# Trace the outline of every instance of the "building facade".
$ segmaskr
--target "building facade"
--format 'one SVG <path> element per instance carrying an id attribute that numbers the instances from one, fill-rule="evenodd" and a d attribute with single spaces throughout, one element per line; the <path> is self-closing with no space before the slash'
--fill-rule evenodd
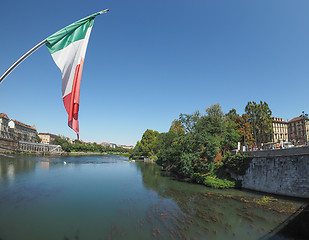
<path id="1" fill-rule="evenodd" d="M 130 146 L 124 145 L 123 145 L 118 145 L 118 147 L 128 149 L 132 149 L 135 147 L 131 145 Z"/>
<path id="2" fill-rule="evenodd" d="M 35 127 L 23 123 L 16 120 L 10 120 L 6 114 L 2 113 L 0 113 L 0 138 L 2 138 L 10 140 L 15 140 L 29 142 L 36 142 L 37 131 Z"/>
<path id="3" fill-rule="evenodd" d="M 276 143 L 284 142 L 289 141 L 288 127 L 288 123 L 286 122 L 281 118 L 273 117 L 272 123 L 273 127 L 273 142 Z"/>
<path id="4" fill-rule="evenodd" d="M 15 137 L 16 136 L 18 140 L 18 141 L 33 142 L 33 143 L 38 141 L 36 140 L 37 132 L 37 131 L 35 127 L 23 123 L 16 120 L 10 120 L 9 123 L 8 122 L 10 128 L 13 129 Z"/>
<path id="5" fill-rule="evenodd" d="M 303 115 L 300 116 L 292 119 L 293 120 L 288 121 L 288 128 L 289 140 L 295 144 L 305 144 L 308 142 L 309 130 L 309 120 L 307 116 Z"/>
<path id="6" fill-rule="evenodd" d="M 42 140 L 41 143 L 50 144 L 57 138 L 61 138 L 58 136 L 53 134 L 47 133 L 39 133 L 38 135 L 41 139 Z"/>
<path id="7" fill-rule="evenodd" d="M 116 148 L 117 146 L 117 145 L 113 143 L 103 142 L 100 144 L 105 147 L 107 147 Z"/>
<path id="8" fill-rule="evenodd" d="M 12 130 L 11 132 L 8 124 L 10 120 L 9 119 L 7 115 L 3 113 L 0 113 L 0 138 L 11 139 L 13 139 L 13 135 Z"/>

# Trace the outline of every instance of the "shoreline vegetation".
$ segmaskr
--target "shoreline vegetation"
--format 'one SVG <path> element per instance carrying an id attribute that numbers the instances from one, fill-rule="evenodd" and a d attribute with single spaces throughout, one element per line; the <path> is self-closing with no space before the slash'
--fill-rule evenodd
<path id="1" fill-rule="evenodd" d="M 130 159 L 148 158 L 153 160 L 165 170 L 174 173 L 180 178 L 184 179 L 213 188 L 237 188 L 241 187 L 241 182 L 232 178 L 232 174 L 239 175 L 244 175 L 249 166 L 252 159 L 250 156 L 243 154 L 237 154 L 232 157 L 231 150 L 236 149 L 238 144 L 252 148 L 255 147 L 261 147 L 263 143 L 268 142 L 273 134 L 271 112 L 266 102 L 259 101 L 261 103 L 249 102 L 245 108 L 245 114 L 239 115 L 234 108 L 226 114 L 222 111 L 220 104 L 215 104 L 207 108 L 204 114 L 197 111 L 192 114 L 180 114 L 179 118 L 173 121 L 168 132 L 161 133 L 148 129 L 144 133 L 141 140 L 138 141 L 130 156 Z"/>
<path id="2" fill-rule="evenodd" d="M 117 155 L 125 157 L 129 157 L 130 155 L 130 153 L 126 153 L 112 152 L 69 152 L 67 153 L 66 154 L 66 155 L 71 156 L 83 156 L 87 155 L 85 156 L 98 155 Z"/>
<path id="3" fill-rule="evenodd" d="M 125 154 L 129 156 L 128 154 L 129 154 L 131 150 L 123 148 L 117 147 L 105 147 L 99 144 L 95 143 L 85 143 L 75 139 L 74 143 L 69 143 L 66 139 L 56 138 L 53 142 L 54 145 L 60 145 L 65 152 L 70 154 L 74 154 L 81 153 L 79 154 L 87 153 L 91 155 L 93 154 L 91 153 L 96 153 L 99 155 L 104 155 L 108 153 L 108 154 L 113 155 Z"/>
<path id="4" fill-rule="evenodd" d="M 99 144 L 95 143 L 85 143 L 77 140 L 73 143 L 69 143 L 66 139 L 57 138 L 51 143 L 55 145 L 60 145 L 62 148 L 63 152 L 57 155 L 73 156 L 100 155 L 118 155 L 126 157 L 128 157 L 131 155 L 130 151 L 132 150 L 118 147 L 113 148 L 108 146 L 109 147 L 105 147 Z M 46 155 L 52 154 L 53 153 L 48 153 Z"/>

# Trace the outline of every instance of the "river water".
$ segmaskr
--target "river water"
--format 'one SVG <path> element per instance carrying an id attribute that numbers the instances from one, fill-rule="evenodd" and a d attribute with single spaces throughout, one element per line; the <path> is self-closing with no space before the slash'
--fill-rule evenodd
<path id="1" fill-rule="evenodd" d="M 217 190 L 194 184 L 179 181 L 156 165 L 142 162 L 128 162 L 127 158 L 116 156 L 85 156 L 51 157 L 15 156 L 0 156 L 0 240 L 34 240 L 38 239 L 51 240 L 133 239 L 238 239 L 260 239 L 265 237 L 269 231 L 276 229 L 296 210 L 304 203 L 299 201 L 276 198 L 257 193 L 235 190 Z M 278 239 L 288 239 L 280 236 L 274 236 Z"/>

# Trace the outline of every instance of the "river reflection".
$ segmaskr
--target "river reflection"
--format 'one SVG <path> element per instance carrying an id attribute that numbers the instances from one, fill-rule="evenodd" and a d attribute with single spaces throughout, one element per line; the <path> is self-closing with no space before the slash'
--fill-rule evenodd
<path id="1" fill-rule="evenodd" d="M 35 162 L 26 160 L 27 159 L 21 159 L 8 155 L 0 155 L 0 182 L 5 178 L 7 178 L 11 180 L 14 180 L 16 174 L 20 174 L 18 173 L 33 171 L 35 167 Z"/>
<path id="2" fill-rule="evenodd" d="M 11 158 L 0 156 L 1 177 L 0 182 L 0 240 L 29 239 L 127 239 L 259 239 L 284 221 L 304 203 L 301 202 L 281 199 L 248 192 L 233 190 L 215 190 L 199 185 L 178 181 L 155 164 L 137 163 L 129 163 L 126 158 L 115 156 L 52 157 L 26 157 L 20 156 Z M 275 239 L 286 239 L 281 236 Z"/>

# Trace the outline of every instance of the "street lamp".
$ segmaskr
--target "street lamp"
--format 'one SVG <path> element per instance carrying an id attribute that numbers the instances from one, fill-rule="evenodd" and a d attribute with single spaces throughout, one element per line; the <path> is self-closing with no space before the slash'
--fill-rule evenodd
<path id="1" fill-rule="evenodd" d="M 307 146 L 307 135 L 306 122 L 307 117 L 308 119 L 308 114 L 305 114 L 303 110 L 302 112 L 303 121 L 304 127 L 303 125 L 304 133 L 305 143 Z"/>
<path id="2" fill-rule="evenodd" d="M 244 145 L 246 150 L 247 150 L 246 147 L 246 134 L 245 130 L 246 132 L 245 125 L 245 119 L 243 119 L 243 123 L 244 137 Z"/>

